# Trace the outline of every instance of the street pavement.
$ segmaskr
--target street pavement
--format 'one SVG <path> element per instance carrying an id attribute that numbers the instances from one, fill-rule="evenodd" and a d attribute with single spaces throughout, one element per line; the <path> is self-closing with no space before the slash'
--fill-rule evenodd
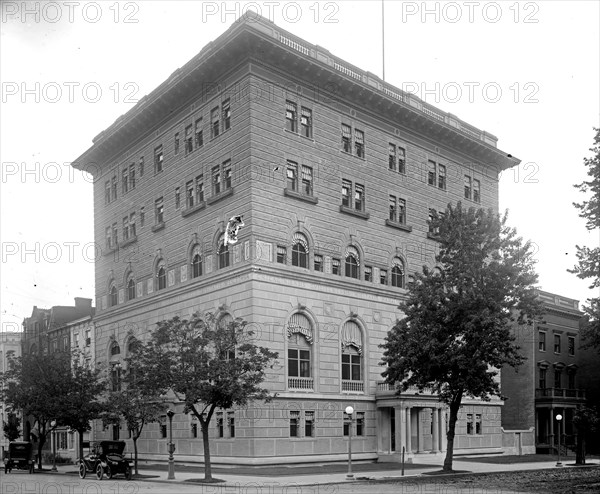
<path id="1" fill-rule="evenodd" d="M 213 467 L 213 478 L 217 479 L 213 485 L 223 488 L 259 488 L 265 486 L 309 486 L 348 483 L 346 466 L 342 464 L 308 466 L 304 465 L 253 467 Z M 535 462 L 533 457 L 479 457 L 460 457 L 454 459 L 453 467 L 456 472 L 481 473 L 551 469 L 558 468 L 556 459 L 543 459 Z M 353 463 L 354 480 L 388 480 L 392 481 L 410 477 L 422 477 L 440 471 L 443 460 L 423 458 L 418 464 L 406 464 L 403 477 L 400 464 L 378 463 Z M 133 478 L 137 481 L 162 482 L 172 484 L 200 485 L 199 481 L 204 478 L 204 465 L 175 465 L 175 480 L 168 480 L 166 465 L 140 465 L 139 476 Z M 76 468 L 72 465 L 59 465 L 57 474 L 77 475 Z M 574 457 L 563 459 L 563 469 L 574 464 Z M 588 459 L 588 465 L 599 465 L 598 458 Z M 436 473 L 430 477 L 432 481 L 440 476 Z"/>

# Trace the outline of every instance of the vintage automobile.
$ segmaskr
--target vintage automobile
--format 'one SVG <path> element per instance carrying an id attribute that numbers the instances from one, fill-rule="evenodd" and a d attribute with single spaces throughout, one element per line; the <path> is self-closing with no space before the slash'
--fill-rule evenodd
<path id="1" fill-rule="evenodd" d="M 92 444 L 91 453 L 78 460 L 79 467 L 78 468 L 80 478 L 84 479 L 88 472 L 95 473 L 98 480 L 102 480 L 105 475 L 109 479 L 118 474 L 123 474 L 127 480 L 131 480 L 132 476 L 130 461 L 122 455 L 126 445 L 124 441 L 102 441 Z"/>
<path id="2" fill-rule="evenodd" d="M 29 442 L 14 441 L 9 443 L 9 446 L 7 454 L 4 459 L 5 467 L 4 465 L 5 474 L 10 473 L 12 469 L 28 470 L 30 474 L 35 472 L 35 464 L 33 454 L 33 444 Z"/>

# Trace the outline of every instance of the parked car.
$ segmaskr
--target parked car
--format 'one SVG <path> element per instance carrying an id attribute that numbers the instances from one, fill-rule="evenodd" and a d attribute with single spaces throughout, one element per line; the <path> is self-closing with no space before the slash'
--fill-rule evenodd
<path id="1" fill-rule="evenodd" d="M 29 442 L 18 441 L 14 441 L 9 443 L 8 451 L 4 459 L 4 464 L 5 474 L 10 473 L 12 469 L 28 470 L 32 475 L 35 470 L 35 464 L 33 454 L 33 444 Z"/>
<path id="2" fill-rule="evenodd" d="M 127 480 L 131 480 L 132 476 L 130 461 L 122 455 L 126 445 L 124 441 L 101 441 L 92 445 L 91 452 L 78 461 L 80 478 L 84 479 L 88 473 L 95 473 L 98 480 L 102 480 L 105 475 L 110 479 L 119 474 L 123 474 Z"/>

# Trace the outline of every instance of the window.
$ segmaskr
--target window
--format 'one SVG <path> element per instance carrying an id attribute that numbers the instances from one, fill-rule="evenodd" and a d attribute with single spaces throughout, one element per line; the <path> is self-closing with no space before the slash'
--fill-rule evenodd
<path id="1" fill-rule="evenodd" d="M 297 266 L 303 268 L 308 268 L 308 243 L 305 237 L 298 233 L 294 235 L 294 243 L 292 247 L 292 265 Z"/>
<path id="2" fill-rule="evenodd" d="M 285 246 L 278 245 L 277 248 L 276 262 L 282 264 L 286 264 L 287 256 L 287 250 Z"/>
<path id="3" fill-rule="evenodd" d="M 380 270 L 380 284 L 387 285 L 387 270 L 381 269 Z"/>
<path id="4" fill-rule="evenodd" d="M 196 278 L 202 275 L 202 258 L 201 253 L 197 252 L 193 255 L 192 262 L 192 278 Z"/>
<path id="5" fill-rule="evenodd" d="M 541 389 L 545 389 L 546 387 L 546 369 L 542 368 L 540 368 L 539 371 L 539 388 Z"/>
<path id="6" fill-rule="evenodd" d="M 465 199 L 469 199 L 469 201 L 472 197 L 471 178 L 472 177 L 465 175 L 464 178 L 464 195 Z"/>
<path id="7" fill-rule="evenodd" d="M 200 118 L 196 119 L 195 124 L 195 140 L 196 148 L 199 148 L 203 146 L 203 130 L 202 128 L 203 120 L 201 116 Z"/>
<path id="8" fill-rule="evenodd" d="M 352 427 L 352 421 L 349 415 L 344 411 L 343 420 L 343 435 L 345 436 L 349 436 L 350 430 L 351 425 Z"/>
<path id="9" fill-rule="evenodd" d="M 166 288 L 166 272 L 165 268 L 161 266 L 159 268 L 157 272 L 158 286 L 158 290 L 161 290 Z"/>
<path id="10" fill-rule="evenodd" d="M 405 149 L 404 148 L 398 147 L 398 172 L 404 174 L 406 171 L 405 163 L 406 163 L 405 153 Z"/>
<path id="11" fill-rule="evenodd" d="M 364 209 L 364 186 L 359 184 L 355 184 L 355 209 L 359 211 L 363 211 Z"/>
<path id="12" fill-rule="evenodd" d="M 539 331 L 538 336 L 538 345 L 539 351 L 546 351 L 546 332 L 543 331 Z"/>
<path id="13" fill-rule="evenodd" d="M 163 198 L 161 197 L 155 201 L 155 224 L 158 225 L 163 223 L 164 221 L 164 209 Z"/>
<path id="14" fill-rule="evenodd" d="M 332 259 L 332 274 L 337 275 L 341 275 L 341 263 L 340 259 L 334 259 L 336 258 Z"/>
<path id="15" fill-rule="evenodd" d="M 301 126 L 301 135 L 308 138 L 312 138 L 312 112 L 309 108 L 301 107 L 301 118 L 300 122 Z"/>
<path id="16" fill-rule="evenodd" d="M 364 277 L 365 281 L 370 282 L 372 282 L 372 267 L 370 266 L 365 266 L 364 269 Z"/>
<path id="17" fill-rule="evenodd" d="M 111 383 L 112 391 L 114 392 L 121 391 L 121 368 L 120 364 L 114 364 L 111 368 Z"/>
<path id="18" fill-rule="evenodd" d="M 228 245 L 224 245 L 224 234 L 222 234 L 219 243 L 218 255 L 219 265 L 219 269 L 222 269 L 230 265 L 230 254 Z"/>
<path id="19" fill-rule="evenodd" d="M 352 208 L 358 211 L 364 211 L 364 186 L 360 184 L 355 184 L 354 189 L 354 202 L 351 196 L 352 186 L 352 182 L 344 179 L 342 183 L 342 206 L 349 208 Z"/>
<path id="20" fill-rule="evenodd" d="M 231 438 L 235 438 L 235 416 L 234 412 L 228 412 L 227 414 L 227 418 L 229 430 L 229 437 Z"/>
<path id="21" fill-rule="evenodd" d="M 343 180 L 342 187 L 342 205 L 346 207 L 351 207 L 350 204 L 351 199 L 350 198 L 351 191 L 352 187 L 352 183 L 346 180 Z"/>
<path id="22" fill-rule="evenodd" d="M 357 279 L 359 278 L 359 254 L 356 248 L 352 247 L 352 246 L 347 249 L 346 253 L 345 264 L 345 276 Z"/>
<path id="23" fill-rule="evenodd" d="M 111 201 L 111 186 L 110 181 L 106 181 L 105 184 L 105 205 L 110 203 Z"/>
<path id="24" fill-rule="evenodd" d="M 221 177 L 220 166 L 213 167 L 212 172 L 213 196 L 214 195 L 218 195 L 221 191 Z"/>
<path id="25" fill-rule="evenodd" d="M 287 160 L 287 170 L 286 174 L 287 178 L 287 188 L 292 191 L 297 191 L 297 163 Z"/>
<path id="26" fill-rule="evenodd" d="M 107 226 L 105 234 L 106 246 L 107 249 L 110 250 L 113 248 L 112 241 L 112 228 Z"/>
<path id="27" fill-rule="evenodd" d="M 219 107 L 217 106 L 211 110 L 211 138 L 214 138 L 218 136 L 220 131 L 219 126 Z"/>
<path id="28" fill-rule="evenodd" d="M 225 180 L 224 181 L 224 190 L 226 190 L 231 189 L 232 185 L 232 175 L 231 160 L 226 160 L 223 164 L 223 172 Z"/>
<path id="29" fill-rule="evenodd" d="M 191 434 L 192 438 L 197 438 L 198 436 L 198 424 L 194 422 L 194 423 L 191 424 Z"/>
<path id="30" fill-rule="evenodd" d="M 180 142 L 180 135 L 179 133 L 175 133 L 174 140 L 174 153 L 176 156 L 179 152 Z"/>
<path id="31" fill-rule="evenodd" d="M 204 192 L 203 175 L 200 175 L 196 177 L 195 182 L 195 188 L 196 204 L 201 204 L 204 200 Z"/>
<path id="32" fill-rule="evenodd" d="M 474 178 L 473 183 L 473 201 L 477 203 L 481 203 L 480 186 L 480 181 Z"/>
<path id="33" fill-rule="evenodd" d="M 438 188 L 441 189 L 446 190 L 446 168 L 445 166 L 440 164 L 438 167 Z"/>
<path id="34" fill-rule="evenodd" d="M 167 425 L 166 423 L 167 419 L 166 415 L 162 415 L 160 418 L 160 428 L 161 438 L 167 438 Z"/>
<path id="35" fill-rule="evenodd" d="M 357 353 L 347 353 L 353 351 L 354 349 L 350 347 L 346 347 L 342 356 L 342 379 L 345 380 L 362 381 L 361 366 L 361 356 Z"/>
<path id="36" fill-rule="evenodd" d="M 436 178 L 436 163 L 433 161 L 429 160 L 428 163 L 428 185 L 430 185 L 435 186 Z"/>
<path id="37" fill-rule="evenodd" d="M 223 130 L 224 131 L 225 131 L 229 129 L 231 125 L 231 118 L 230 99 L 228 98 L 222 102 L 222 108 Z"/>
<path id="38" fill-rule="evenodd" d="M 312 196 L 313 192 L 313 168 L 303 165 L 302 166 L 302 184 L 301 193 L 306 194 L 304 195 Z"/>
<path id="39" fill-rule="evenodd" d="M 428 218 L 428 233 L 432 235 L 439 235 L 439 227 L 434 227 L 433 223 L 435 216 L 436 218 L 437 212 L 433 209 L 429 209 Z"/>
<path id="40" fill-rule="evenodd" d="M 185 127 L 185 155 L 187 155 L 193 152 L 193 128 L 191 124 Z"/>
<path id="41" fill-rule="evenodd" d="M 356 436 L 364 436 L 365 434 L 365 412 L 356 412 Z"/>
<path id="42" fill-rule="evenodd" d="M 180 191 L 180 187 L 176 187 L 175 192 L 175 209 L 177 210 L 180 208 L 181 204 Z"/>
<path id="43" fill-rule="evenodd" d="M 314 421 L 315 416 L 315 412 L 313 411 L 305 411 L 304 414 L 305 421 L 304 434 L 305 437 L 313 437 L 314 435 L 315 430 L 314 426 L 315 420 Z"/>
<path id="44" fill-rule="evenodd" d="M 554 388 L 561 388 L 562 386 L 562 370 L 556 368 L 554 371 Z"/>
<path id="45" fill-rule="evenodd" d="M 129 216 L 128 218 L 127 216 L 123 218 L 123 240 L 126 241 L 129 239 Z"/>
<path id="46" fill-rule="evenodd" d="M 194 186 L 194 182 L 189 180 L 186 184 L 186 207 L 188 208 L 192 208 L 195 204 Z"/>
<path id="47" fill-rule="evenodd" d="M 143 227 L 145 222 L 145 208 L 142 206 L 140 210 L 140 223 L 141 227 Z"/>
<path id="48" fill-rule="evenodd" d="M 290 101 L 286 101 L 286 129 L 292 132 L 296 132 L 297 120 L 297 107 L 296 103 Z"/>
<path id="49" fill-rule="evenodd" d="M 482 425 L 481 414 L 475 414 L 475 434 L 477 435 L 481 435 L 482 433 Z"/>
<path id="50" fill-rule="evenodd" d="M 135 283 L 133 278 L 128 279 L 127 288 L 127 299 L 130 300 L 134 300 L 136 296 L 135 287 Z"/>
<path id="51" fill-rule="evenodd" d="M 390 221 L 396 222 L 402 224 L 406 224 L 406 201 L 393 195 L 389 195 L 389 217 Z"/>
<path id="52" fill-rule="evenodd" d="M 139 160 L 139 166 L 138 164 L 139 170 L 139 175 L 141 178 L 144 174 L 144 158 L 142 155 Z"/>
<path id="53" fill-rule="evenodd" d="M 345 152 L 350 153 L 351 151 L 351 135 L 352 131 L 350 126 L 345 124 L 342 124 L 342 150 Z"/>
<path id="54" fill-rule="evenodd" d="M 570 356 L 574 356 L 575 354 L 575 338 L 570 336 L 568 338 L 568 353 Z"/>
<path id="55" fill-rule="evenodd" d="M 393 262 L 393 266 L 391 272 L 391 283 L 393 287 L 404 288 L 404 265 L 403 261 L 399 258 L 394 258 Z"/>
<path id="56" fill-rule="evenodd" d="M 159 173 L 163 171 L 163 150 L 162 145 L 160 145 L 154 149 L 154 168 L 155 174 Z"/>
<path id="57" fill-rule="evenodd" d="M 558 353 L 557 354 L 561 353 L 561 336 L 559 335 L 554 335 L 554 353 Z"/>
<path id="58" fill-rule="evenodd" d="M 114 424 L 112 427 L 112 440 L 116 440 L 115 441 L 120 439 L 120 425 L 118 424 Z"/>
<path id="59" fill-rule="evenodd" d="M 355 153 L 357 157 L 364 158 L 365 156 L 364 132 L 359 130 L 355 129 Z"/>
<path id="60" fill-rule="evenodd" d="M 127 167 L 123 169 L 122 174 L 122 193 L 123 195 L 127 193 L 129 189 L 129 188 L 128 168 Z"/>
<path id="61" fill-rule="evenodd" d="M 135 165 L 133 162 L 129 167 L 129 189 L 131 190 L 135 189 L 136 184 L 135 175 Z"/>
<path id="62" fill-rule="evenodd" d="M 306 349 L 306 350 L 298 348 L 288 348 L 288 376 L 293 377 L 303 377 L 307 378 L 311 376 L 310 367 L 310 350 Z"/>
<path id="63" fill-rule="evenodd" d="M 118 246 L 118 232 L 117 223 L 113 223 L 112 228 L 112 236 L 114 248 L 117 248 Z"/>
<path id="64" fill-rule="evenodd" d="M 389 157 L 389 169 L 395 171 L 396 169 L 396 159 L 397 161 L 396 147 L 393 143 L 389 143 L 389 153 L 388 151 Z"/>
<path id="65" fill-rule="evenodd" d="M 113 201 L 117 199 L 117 179 L 116 175 L 112 177 L 111 182 L 111 188 L 112 192 L 111 199 Z"/>
<path id="66" fill-rule="evenodd" d="M 299 437 L 300 416 L 300 412 L 298 411 L 290 411 L 290 420 L 289 425 L 290 437 Z"/>
<path id="67" fill-rule="evenodd" d="M 120 347 L 117 341 L 115 340 L 113 340 L 111 344 L 110 351 L 110 355 L 113 356 L 120 355 Z"/>
<path id="68" fill-rule="evenodd" d="M 320 255 L 316 255 L 315 253 L 314 260 L 314 270 L 319 272 L 323 272 L 323 257 Z"/>
<path id="69" fill-rule="evenodd" d="M 466 418 L 467 434 L 469 435 L 473 435 L 474 433 L 474 415 L 472 414 L 467 414 Z"/>
<path id="70" fill-rule="evenodd" d="M 570 371 L 568 375 L 568 385 L 569 389 L 576 389 L 575 377 L 575 373 L 574 371 Z"/>
<path id="71" fill-rule="evenodd" d="M 217 435 L 219 438 L 223 438 L 224 436 L 223 412 L 217 412 L 216 415 L 216 421 Z"/>

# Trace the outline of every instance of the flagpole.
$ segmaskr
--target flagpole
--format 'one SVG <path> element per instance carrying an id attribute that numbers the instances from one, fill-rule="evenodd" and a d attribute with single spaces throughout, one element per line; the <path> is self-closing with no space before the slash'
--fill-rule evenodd
<path id="1" fill-rule="evenodd" d="M 384 0 L 381 1 L 382 19 L 382 78 L 384 82 L 385 80 L 385 33 L 384 12 Z"/>

